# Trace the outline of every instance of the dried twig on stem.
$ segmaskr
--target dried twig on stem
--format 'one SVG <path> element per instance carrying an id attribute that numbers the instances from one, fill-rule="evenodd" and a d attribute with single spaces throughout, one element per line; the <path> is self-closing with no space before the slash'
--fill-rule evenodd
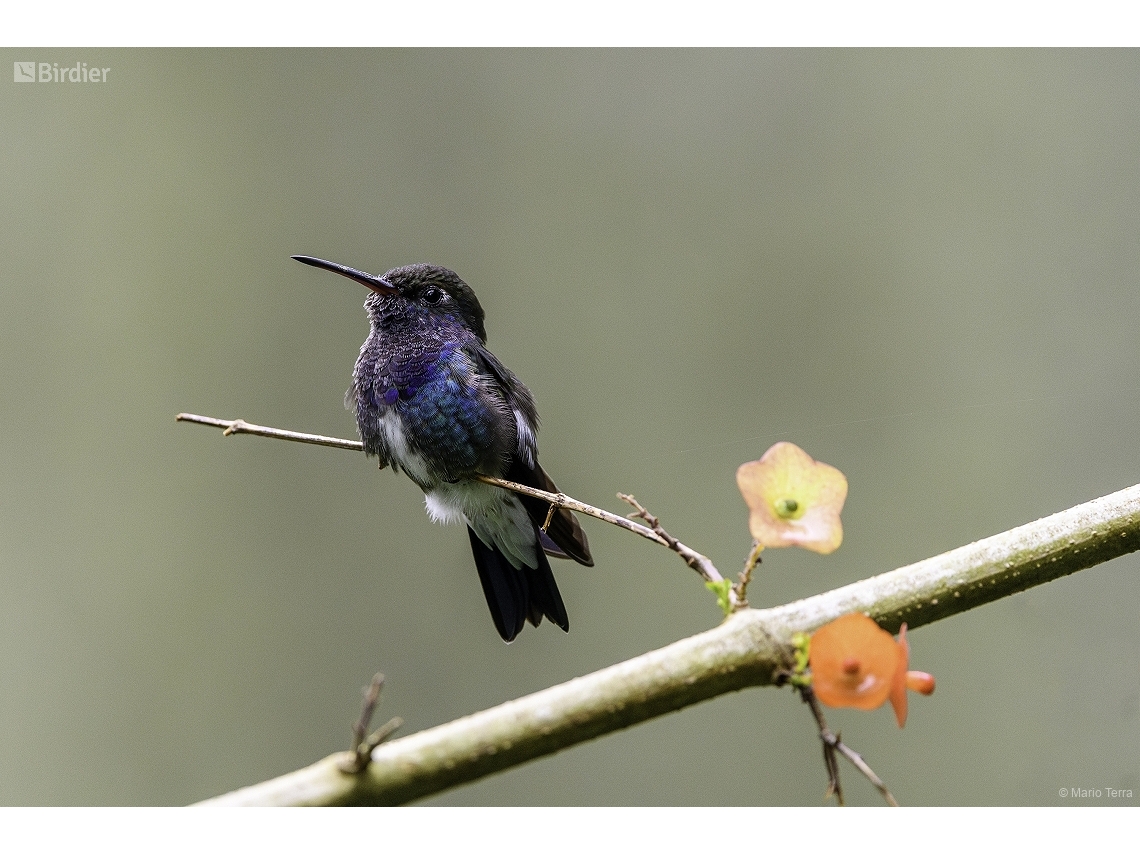
<path id="1" fill-rule="evenodd" d="M 365 698 L 359 720 L 353 725 L 353 743 L 350 753 L 341 764 L 342 771 L 351 774 L 360 774 L 366 770 L 371 760 L 373 750 L 393 734 L 403 723 L 403 718 L 395 717 L 370 734 L 366 735 L 379 698 L 384 681 L 384 674 L 376 673 L 365 691 Z"/>
<path id="2" fill-rule="evenodd" d="M 735 609 L 743 609 L 749 606 L 746 596 L 747 587 L 751 579 L 752 573 L 761 562 L 761 554 L 764 548 L 763 544 L 754 540 L 753 545 L 742 571 L 738 577 L 738 582 L 732 587 L 736 597 Z"/>
<path id="3" fill-rule="evenodd" d="M 826 798 L 834 794 L 840 806 L 845 804 L 839 779 L 838 766 L 835 754 L 840 753 L 860 771 L 880 792 L 888 805 L 898 807 L 897 802 L 884 783 L 874 772 L 858 753 L 842 742 L 840 736 L 831 732 L 827 725 L 818 701 L 810 685 L 797 686 L 804 701 L 810 708 L 819 728 L 825 764 L 828 774 L 829 780 Z"/>
<path id="4" fill-rule="evenodd" d="M 659 519 L 638 502 L 631 494 L 617 493 L 618 498 L 635 508 L 634 513 L 630 515 L 644 520 L 656 536 L 657 540 L 681 556 L 687 565 L 696 572 L 707 582 L 723 583 L 723 577 L 708 558 L 687 546 L 668 533 L 660 524 Z M 736 602 L 733 598 L 733 606 L 736 607 Z"/>
<path id="5" fill-rule="evenodd" d="M 722 577 L 708 558 L 686 547 L 667 534 L 615 514 L 574 499 L 562 493 L 552 493 L 495 477 L 480 475 L 478 480 L 518 493 L 550 502 L 551 508 L 547 522 L 556 508 L 567 508 L 575 512 L 596 518 L 632 532 L 680 553 L 689 565 L 709 581 L 720 581 Z M 224 435 L 247 434 L 336 448 L 359 451 L 363 449 L 362 442 L 320 435 L 303 433 L 248 423 L 242 419 L 227 420 L 187 413 L 179 413 L 175 420 L 223 428 Z"/>
<path id="6" fill-rule="evenodd" d="M 248 423 L 241 419 L 227 420 L 187 413 L 181 413 L 176 416 L 176 420 L 222 428 L 225 436 L 243 433 L 304 443 L 351 450 L 362 451 L 363 447 L 362 442 L 313 434 L 302 433 Z"/>

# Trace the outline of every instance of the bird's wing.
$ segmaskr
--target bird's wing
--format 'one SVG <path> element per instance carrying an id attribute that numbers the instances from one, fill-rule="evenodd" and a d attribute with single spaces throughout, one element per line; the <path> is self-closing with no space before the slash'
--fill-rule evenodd
<path id="1" fill-rule="evenodd" d="M 548 492 L 558 493 L 558 488 L 537 462 L 537 441 L 538 415 L 530 390 L 485 347 L 480 346 L 473 355 L 484 370 L 494 378 L 505 401 L 514 413 L 517 430 L 516 453 L 511 456 L 510 465 L 504 477 L 508 480 Z M 569 557 L 586 566 L 594 566 L 586 537 L 573 513 L 565 508 L 558 508 L 544 534 L 558 549 L 551 549 L 544 543 L 544 550 L 554 557 Z M 519 496 L 530 516 L 540 528 L 546 520 L 549 504 L 539 499 L 526 496 Z"/>
<path id="2" fill-rule="evenodd" d="M 536 407 L 532 396 L 528 388 L 486 348 L 479 345 L 472 349 L 472 356 L 476 363 L 476 367 L 492 377 L 499 392 L 514 417 L 516 429 L 516 447 L 513 453 L 532 467 L 537 464 L 537 441 L 536 437 L 539 421 Z"/>

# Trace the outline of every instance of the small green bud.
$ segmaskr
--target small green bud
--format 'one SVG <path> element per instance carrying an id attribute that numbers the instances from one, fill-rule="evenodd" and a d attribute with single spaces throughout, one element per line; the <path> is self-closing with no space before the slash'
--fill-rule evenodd
<path id="1" fill-rule="evenodd" d="M 732 613 L 733 609 L 731 598 L 732 581 L 728 579 L 723 579 L 718 582 L 709 581 L 705 583 L 706 588 L 715 593 L 717 597 L 718 604 L 724 613 L 726 617 Z"/>

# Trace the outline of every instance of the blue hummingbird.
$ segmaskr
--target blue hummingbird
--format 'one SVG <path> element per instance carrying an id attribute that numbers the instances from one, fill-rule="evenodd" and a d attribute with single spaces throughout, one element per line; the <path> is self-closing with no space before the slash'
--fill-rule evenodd
<path id="1" fill-rule="evenodd" d="M 345 405 L 354 412 L 365 453 L 379 458 L 379 467 L 402 471 L 424 491 L 427 512 L 436 522 L 465 522 L 481 584 L 497 630 L 504 641 L 512 642 L 527 621 L 537 627 L 545 616 L 566 632 L 570 624 L 547 557 L 571 558 L 584 566 L 594 566 L 586 537 L 570 510 L 559 508 L 545 531 L 541 530 L 550 504 L 473 479 L 479 475 L 495 476 L 550 492 L 559 491 L 537 462 L 538 415 L 531 391 L 487 349 L 483 311 L 472 289 L 452 270 L 422 263 L 396 268 L 378 276 L 319 258 L 297 255 L 294 260 L 345 276 L 372 290 L 364 302 L 371 328 L 356 362 Z"/>

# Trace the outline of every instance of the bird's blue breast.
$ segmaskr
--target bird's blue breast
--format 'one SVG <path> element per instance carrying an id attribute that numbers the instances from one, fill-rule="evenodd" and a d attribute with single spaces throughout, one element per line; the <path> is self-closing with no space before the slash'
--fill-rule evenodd
<path id="1" fill-rule="evenodd" d="M 458 343 L 450 342 L 435 346 L 405 347 L 382 365 L 364 366 L 373 368 L 357 375 L 371 378 L 364 390 L 357 386 L 357 417 L 366 450 L 380 455 L 384 461 L 396 464 L 426 488 L 424 481 L 450 481 L 479 472 L 496 472 L 506 447 L 503 431 L 502 406 L 480 381 L 472 360 Z"/>

